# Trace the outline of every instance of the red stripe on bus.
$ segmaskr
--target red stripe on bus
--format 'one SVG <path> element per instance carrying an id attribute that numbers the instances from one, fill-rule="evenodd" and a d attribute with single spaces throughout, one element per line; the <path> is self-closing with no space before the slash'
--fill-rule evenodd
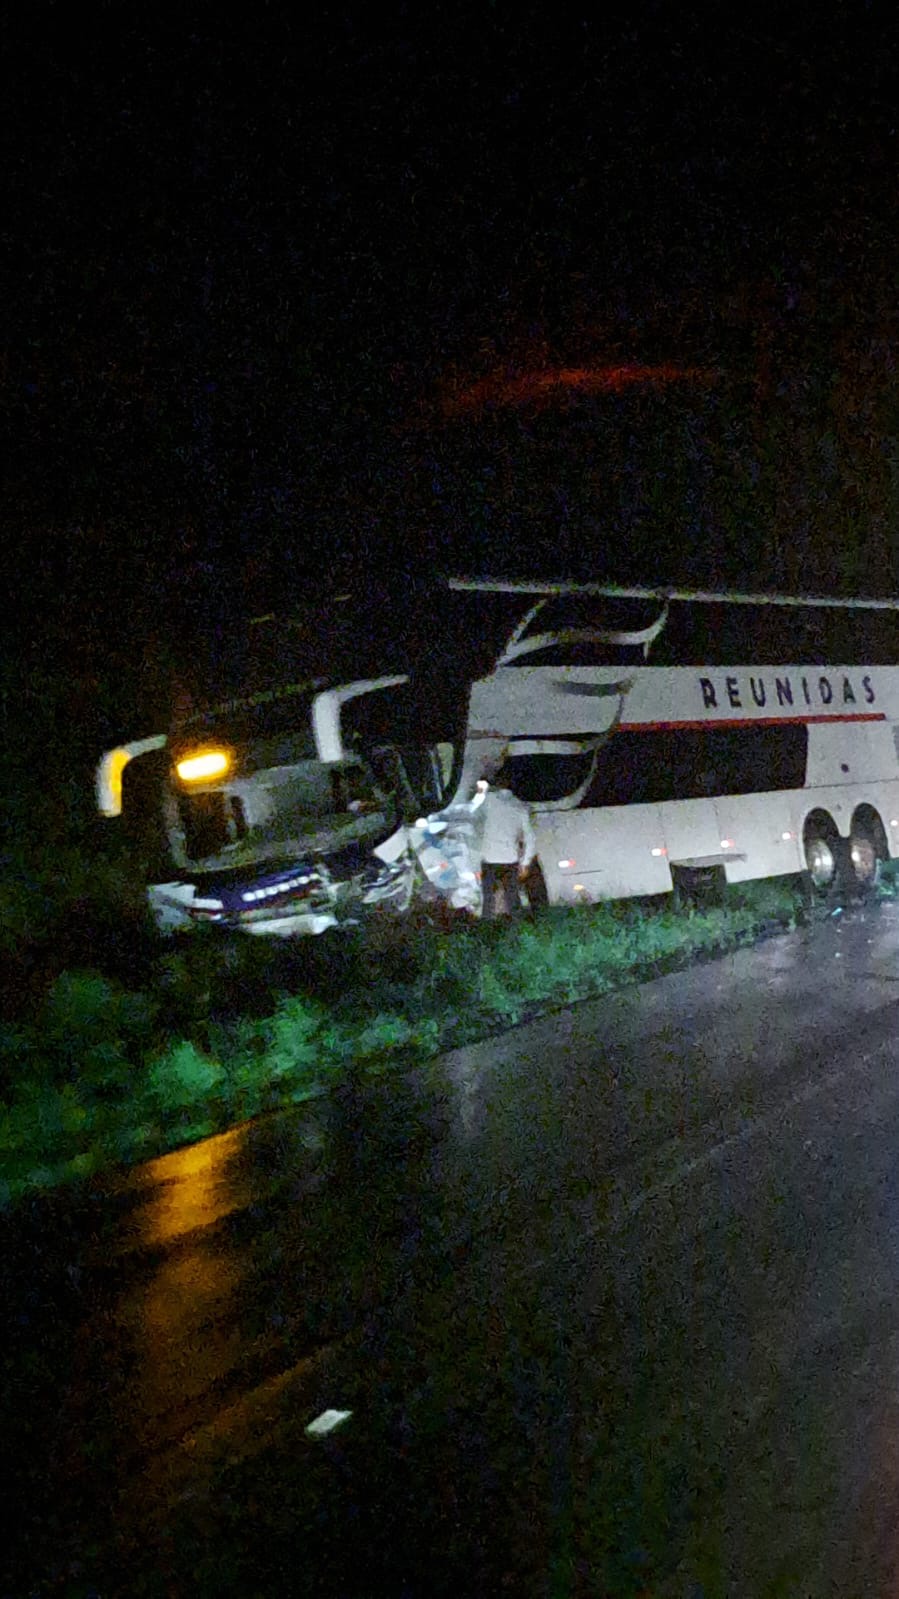
<path id="1" fill-rule="evenodd" d="M 745 718 L 710 718 L 680 721 L 636 722 L 621 722 L 614 731 L 642 730 L 646 731 L 704 730 L 713 727 L 736 728 L 758 726 L 774 726 L 782 724 L 804 724 L 877 722 L 886 720 L 886 713 L 819 714 L 792 716 Z"/>
<path id="2" fill-rule="evenodd" d="M 570 739 L 597 736 L 604 732 L 629 731 L 635 730 L 650 731 L 704 730 L 710 728 L 731 728 L 804 724 L 882 722 L 888 720 L 885 712 L 850 713 L 795 715 L 789 716 L 733 718 L 709 718 L 678 721 L 622 722 L 608 729 L 597 729 L 592 733 L 570 731 L 560 734 L 538 731 L 526 733 L 511 733 L 485 729 L 471 730 L 469 738 L 493 739 L 508 743 L 523 739 L 543 739 L 550 742 L 554 739 Z"/>

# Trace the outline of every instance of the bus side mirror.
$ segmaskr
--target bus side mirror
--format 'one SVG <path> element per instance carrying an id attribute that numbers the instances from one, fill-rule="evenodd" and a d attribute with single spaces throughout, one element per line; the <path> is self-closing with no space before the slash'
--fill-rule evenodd
<path id="1" fill-rule="evenodd" d="M 155 735 L 144 739 L 121 745 L 104 753 L 95 771 L 95 795 L 97 807 L 102 815 L 112 818 L 122 816 L 123 777 L 126 766 L 133 760 L 149 753 L 163 749 L 167 743 L 167 735 Z"/>

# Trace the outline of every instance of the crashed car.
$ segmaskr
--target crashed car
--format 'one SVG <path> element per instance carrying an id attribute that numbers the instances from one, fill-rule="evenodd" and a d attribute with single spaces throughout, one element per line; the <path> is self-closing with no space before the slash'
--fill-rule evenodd
<path id="1" fill-rule="evenodd" d="M 483 732 L 471 734 L 472 683 L 491 682 L 497 666 L 524 652 L 517 596 L 498 595 L 496 616 L 479 609 L 476 627 L 456 604 L 468 598 L 446 588 L 418 587 L 403 574 L 404 605 L 397 607 L 395 585 L 377 586 L 369 573 L 363 590 L 331 595 L 327 603 L 259 616 L 246 624 L 209 626 L 204 615 L 188 649 L 178 634 L 178 658 L 152 712 L 168 722 L 167 730 L 108 749 L 95 774 L 99 811 L 118 821 L 158 925 L 164 932 L 212 924 L 262 935 L 318 933 L 386 909 L 403 912 L 414 902 L 440 901 L 461 916 L 482 914 L 481 829 L 476 784 L 496 754 L 496 734 L 489 710 Z M 541 755 L 544 744 L 518 736 L 509 755 Z"/>
<path id="2" fill-rule="evenodd" d="M 293 684 L 225 702 L 181 717 L 168 732 L 118 747 L 104 754 L 96 773 L 97 803 L 104 815 L 121 818 L 147 875 L 149 907 L 163 932 L 212 923 L 260 935 L 315 933 L 358 918 L 374 907 L 407 908 L 417 870 L 404 819 L 401 760 L 396 752 L 380 751 L 379 776 L 364 755 L 343 746 L 340 711 L 348 700 L 394 686 L 404 679 L 386 678 L 328 688 L 316 683 Z"/>

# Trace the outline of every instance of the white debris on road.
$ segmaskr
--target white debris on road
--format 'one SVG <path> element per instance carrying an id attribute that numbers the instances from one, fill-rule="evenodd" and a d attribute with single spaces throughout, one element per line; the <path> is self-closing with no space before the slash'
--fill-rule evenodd
<path id="1" fill-rule="evenodd" d="M 305 1429 L 306 1435 L 313 1437 L 325 1436 L 341 1425 L 352 1415 L 352 1411 L 329 1408 L 318 1415 Z"/>

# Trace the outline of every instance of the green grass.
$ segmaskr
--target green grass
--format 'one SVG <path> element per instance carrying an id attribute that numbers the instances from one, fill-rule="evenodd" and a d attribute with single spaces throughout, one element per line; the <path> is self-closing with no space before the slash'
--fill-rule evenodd
<path id="1" fill-rule="evenodd" d="M 114 909 L 116 885 L 113 879 L 91 887 L 92 901 L 81 901 L 80 943 L 69 928 L 63 946 L 83 955 L 116 952 L 102 970 L 84 960 L 70 969 L 54 970 L 44 944 L 19 1012 L 0 1031 L 0 1200 L 6 1203 L 57 1183 L 86 1176 L 182 1145 L 261 1113 L 297 1103 L 326 1091 L 347 1074 L 388 1074 L 398 1062 L 425 1061 L 443 1048 L 475 1040 L 540 1013 L 752 941 L 765 929 L 795 925 L 802 907 L 796 890 L 769 884 L 733 891 L 726 906 L 688 912 L 631 904 L 547 910 L 531 921 L 472 924 L 446 934 L 423 922 L 385 923 L 366 939 L 357 934 L 278 944 L 210 933 L 173 948 L 156 943 L 138 919 L 126 923 L 108 950 L 101 935 Z"/>

